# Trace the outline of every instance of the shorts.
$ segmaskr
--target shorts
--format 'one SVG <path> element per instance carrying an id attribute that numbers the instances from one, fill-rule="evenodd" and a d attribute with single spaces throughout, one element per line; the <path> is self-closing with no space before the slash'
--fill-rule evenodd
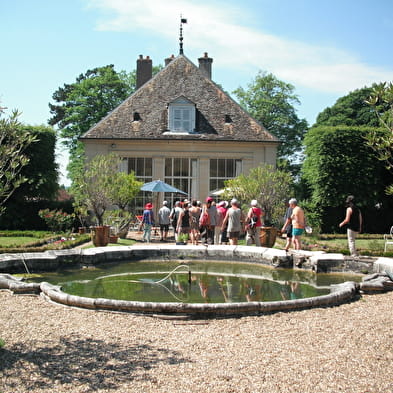
<path id="1" fill-rule="evenodd" d="M 304 230 L 303 228 L 293 228 L 292 232 L 292 236 L 301 236 L 303 234 Z"/>
<path id="2" fill-rule="evenodd" d="M 288 238 L 292 238 L 292 233 L 293 229 L 292 226 L 288 226 L 290 227 L 287 227 L 285 232 L 287 237 Z"/>
<path id="3" fill-rule="evenodd" d="M 240 234 L 240 231 L 235 231 L 237 232 L 229 232 L 229 239 L 239 238 Z"/>
<path id="4" fill-rule="evenodd" d="M 169 224 L 160 224 L 160 229 L 165 232 L 168 232 L 169 230 Z"/>

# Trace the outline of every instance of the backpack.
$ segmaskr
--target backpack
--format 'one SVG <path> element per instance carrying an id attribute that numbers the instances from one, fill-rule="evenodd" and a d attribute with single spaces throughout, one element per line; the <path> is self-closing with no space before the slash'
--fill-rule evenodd
<path id="1" fill-rule="evenodd" d="M 209 215 L 207 211 L 204 211 L 201 215 L 199 222 L 200 226 L 206 226 L 210 225 L 210 219 Z"/>
<path id="2" fill-rule="evenodd" d="M 177 226 L 178 216 L 177 212 L 174 207 L 170 215 L 172 219 L 172 225 L 175 229 Z"/>

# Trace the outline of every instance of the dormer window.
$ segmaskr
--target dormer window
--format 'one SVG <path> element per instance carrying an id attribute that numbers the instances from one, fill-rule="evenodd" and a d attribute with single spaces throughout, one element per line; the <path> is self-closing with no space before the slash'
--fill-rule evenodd
<path id="1" fill-rule="evenodd" d="M 170 132 L 185 133 L 189 133 L 194 132 L 195 128 L 195 104 L 182 96 L 169 104 L 168 111 L 169 111 L 168 118 L 168 127 Z"/>

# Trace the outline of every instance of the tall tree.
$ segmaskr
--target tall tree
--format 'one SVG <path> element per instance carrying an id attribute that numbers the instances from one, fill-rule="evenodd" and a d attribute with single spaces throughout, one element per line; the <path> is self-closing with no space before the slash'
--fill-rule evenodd
<path id="1" fill-rule="evenodd" d="M 98 67 L 79 75 L 74 83 L 70 84 L 66 84 L 55 91 L 52 97 L 55 103 L 49 103 L 50 111 L 52 116 L 49 120 L 49 125 L 57 125 L 59 128 L 59 135 L 63 140 L 63 144 L 69 148 L 70 156 L 70 162 L 67 169 L 72 180 L 83 170 L 84 162 L 84 149 L 82 144 L 77 139 L 103 118 L 131 94 L 135 91 L 136 85 L 136 70 L 129 73 L 124 71 L 116 72 L 113 65 L 106 65 L 108 66 Z M 153 67 L 153 75 L 163 68 L 161 65 Z"/>
<path id="2" fill-rule="evenodd" d="M 377 85 L 375 84 L 371 87 L 364 87 L 353 91 L 337 100 L 334 105 L 323 110 L 317 117 L 316 126 L 322 125 L 333 126 L 343 125 L 350 126 L 363 126 L 378 127 L 379 125 L 378 119 L 374 111 L 366 102 Z M 381 102 L 378 105 L 378 110 L 385 112 L 389 107 Z"/>
<path id="3" fill-rule="evenodd" d="M 295 88 L 290 84 L 279 80 L 272 74 L 260 71 L 254 80 L 244 90 L 241 86 L 233 92 L 237 97 L 240 103 L 252 116 L 263 124 L 268 131 L 272 133 L 283 142 L 278 151 L 278 158 L 283 159 L 294 158 L 295 155 L 301 152 L 303 138 L 308 127 L 307 120 L 298 118 L 294 105 L 300 105 L 299 97 L 294 93 Z"/>
<path id="4" fill-rule="evenodd" d="M 28 130 L 22 128 L 21 124 L 18 120 L 19 113 L 14 110 L 10 117 L 6 118 L 0 118 L 0 216 L 5 210 L 5 204 L 16 190 L 19 187 L 29 179 L 21 174 L 22 170 L 29 162 L 29 158 L 25 152 L 30 145 L 36 141 L 36 137 Z M 0 107 L 0 116 L 4 113 Z"/>
<path id="5" fill-rule="evenodd" d="M 88 71 L 84 74 L 79 75 L 74 83 L 70 84 L 66 84 L 55 91 L 52 97 L 56 104 L 49 104 L 52 116 L 49 120 L 49 124 L 59 126 L 59 136 L 63 139 L 63 144 L 69 148 L 70 156 L 70 163 L 68 169 L 72 180 L 83 168 L 83 145 L 77 141 L 79 137 L 105 116 L 125 99 L 129 93 L 129 89 L 125 81 L 125 75 L 121 78 L 115 70 L 113 65 L 108 65 L 103 67 L 98 67 Z"/>

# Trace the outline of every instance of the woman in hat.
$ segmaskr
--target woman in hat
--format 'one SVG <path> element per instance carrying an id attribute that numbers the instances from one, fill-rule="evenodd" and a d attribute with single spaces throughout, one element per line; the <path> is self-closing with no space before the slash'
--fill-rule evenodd
<path id="1" fill-rule="evenodd" d="M 152 227 L 154 224 L 154 219 L 153 206 L 150 202 L 145 205 L 145 211 L 144 209 L 142 221 L 144 227 L 143 238 L 143 242 L 147 242 L 150 243 L 151 239 L 151 231 Z"/>

